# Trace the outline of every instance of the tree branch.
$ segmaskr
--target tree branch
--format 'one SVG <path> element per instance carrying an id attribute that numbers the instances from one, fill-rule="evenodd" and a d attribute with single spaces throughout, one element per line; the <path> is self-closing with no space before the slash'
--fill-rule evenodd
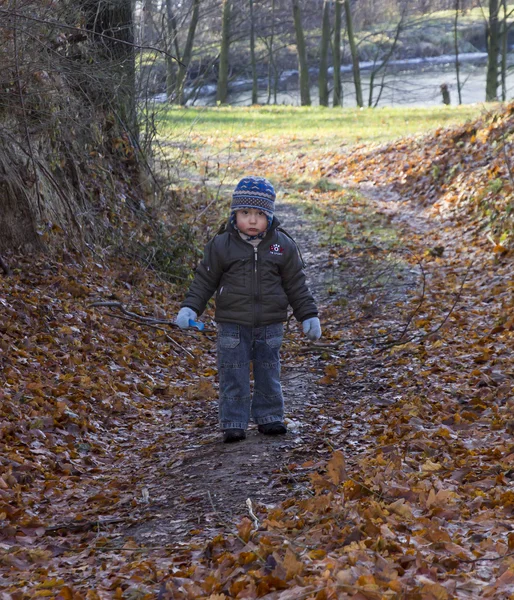
<path id="1" fill-rule="evenodd" d="M 124 316 L 115 314 L 112 310 L 109 314 L 114 317 L 140 324 L 163 332 L 167 340 L 180 350 L 189 356 L 189 357 L 194 359 L 194 355 L 176 341 L 164 331 L 164 327 L 161 325 L 166 325 L 174 327 L 178 327 L 175 323 L 169 320 L 142 316 L 127 310 L 120 301 L 98 301 L 90 304 L 89 307 L 103 307 L 116 308 L 120 310 Z"/>
<path id="2" fill-rule="evenodd" d="M 12 16 L 55 27 L 82 33 L 86 35 L 93 35 L 108 40 L 142 50 L 152 50 L 160 53 L 174 60 L 183 66 L 185 66 L 180 60 L 166 51 L 153 46 L 140 45 L 113 37 L 102 33 L 96 32 L 86 29 L 65 24 L 65 23 L 43 19 L 22 14 L 12 10 L 0 9 L 0 15 Z"/>
<path id="3" fill-rule="evenodd" d="M 20 105 L 23 115 L 23 122 L 27 146 L 34 173 L 37 202 L 40 216 L 43 214 L 42 203 L 40 188 L 39 177 L 30 134 L 27 121 L 27 115 L 25 106 L 25 102 L 20 74 L 18 45 L 18 29 L 15 22 L 13 37 L 14 56 L 15 62 L 15 68 Z M 18 14 L 14 12 L 12 14 L 18 18 Z"/>
<path id="4" fill-rule="evenodd" d="M 455 309 L 462 295 L 462 291 L 466 282 L 471 268 L 471 264 L 467 269 L 453 303 L 449 310 L 440 324 L 430 331 L 422 335 L 413 335 L 409 338 L 401 342 L 401 338 L 387 343 L 382 346 L 382 351 L 400 345 L 405 345 L 412 341 L 419 342 L 428 338 L 442 329 Z"/>

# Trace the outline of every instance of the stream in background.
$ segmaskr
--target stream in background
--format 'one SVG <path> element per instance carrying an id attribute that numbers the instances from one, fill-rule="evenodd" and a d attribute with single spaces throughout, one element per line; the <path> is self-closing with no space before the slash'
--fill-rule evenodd
<path id="1" fill-rule="evenodd" d="M 389 64 L 384 79 L 380 74 L 375 77 L 373 100 L 374 105 L 383 83 L 378 106 L 427 106 L 442 104 L 441 84 L 446 84 L 449 90 L 452 104 L 458 104 L 457 83 L 453 56 L 440 56 L 430 58 L 393 61 Z M 462 103 L 476 103 L 485 101 L 486 69 L 486 53 L 474 53 L 460 55 Z M 276 104 L 299 105 L 298 72 L 291 70 L 282 74 L 276 98 Z M 240 80 L 231 83 L 227 104 L 244 106 L 251 104 L 251 80 Z M 341 69 L 343 92 L 343 105 L 347 107 L 356 107 L 355 95 L 351 67 L 347 65 Z M 213 84 L 207 84 L 196 90 L 196 97 L 188 105 L 203 106 L 216 105 L 215 95 L 217 87 Z M 361 63 L 361 71 L 364 105 L 368 105 L 369 89 L 372 63 Z M 507 100 L 514 97 L 514 55 L 511 51 L 509 58 L 510 68 L 507 79 Z M 260 79 L 258 98 L 260 104 L 268 104 L 267 81 Z M 318 105 L 317 73 L 312 72 L 311 100 L 313 105 Z M 156 96 L 155 101 L 166 101 L 165 95 Z M 497 91 L 501 97 L 501 85 Z M 274 103 L 273 93 L 270 104 Z M 332 87 L 331 79 L 328 86 Z"/>

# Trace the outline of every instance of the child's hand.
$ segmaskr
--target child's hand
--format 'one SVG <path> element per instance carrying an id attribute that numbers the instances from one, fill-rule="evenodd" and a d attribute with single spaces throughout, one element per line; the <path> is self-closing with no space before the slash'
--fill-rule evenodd
<path id="1" fill-rule="evenodd" d="M 306 336 L 309 340 L 314 341 L 320 339 L 321 335 L 321 328 L 320 321 L 318 317 L 315 317 L 304 320 L 302 324 L 303 326 L 303 331 Z"/>
<path id="2" fill-rule="evenodd" d="M 180 308 L 180 310 L 176 318 L 175 323 L 177 325 L 182 329 L 190 327 L 189 322 L 191 320 L 195 321 L 197 318 L 197 314 L 193 309 L 186 307 Z"/>

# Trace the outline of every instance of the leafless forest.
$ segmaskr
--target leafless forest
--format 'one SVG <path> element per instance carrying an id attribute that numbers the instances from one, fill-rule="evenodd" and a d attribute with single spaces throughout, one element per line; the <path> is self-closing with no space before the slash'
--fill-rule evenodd
<path id="1" fill-rule="evenodd" d="M 135 2 L 131 0 L 0 0 L 0 14 L 0 251 L 25 246 L 42 247 L 55 232 L 67 231 L 66 238 L 80 244 L 97 243 L 112 244 L 118 208 L 138 210 L 140 196 L 156 183 L 151 173 L 149 149 L 154 129 L 143 99 L 163 91 L 168 102 L 180 104 L 191 102 L 208 87 L 220 104 L 226 103 L 229 90 L 248 80 L 256 103 L 258 89 L 265 89 L 265 102 L 274 103 L 280 84 L 291 75 L 303 105 L 310 105 L 313 81 L 317 87 L 320 105 L 341 105 L 341 66 L 350 64 L 357 105 L 375 106 L 381 95 L 381 82 L 392 60 L 454 52 L 457 72 L 459 52 L 486 51 L 488 56 L 485 100 L 506 99 L 505 79 L 512 20 L 507 0 L 489 0 L 487 6 L 475 0 L 392 1 L 272 0 L 147 0 Z M 364 60 L 371 64 L 369 94 L 363 96 L 360 67 Z M 469 21 L 470 14 L 480 16 Z"/>

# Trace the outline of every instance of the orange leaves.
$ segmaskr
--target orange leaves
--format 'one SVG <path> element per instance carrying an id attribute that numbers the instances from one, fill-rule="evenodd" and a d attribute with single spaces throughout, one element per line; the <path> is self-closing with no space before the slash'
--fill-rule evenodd
<path id="1" fill-rule="evenodd" d="M 426 473 L 433 473 L 438 471 L 442 469 L 442 465 L 429 459 L 427 459 L 421 466 L 421 470 Z"/>
<path id="2" fill-rule="evenodd" d="M 340 451 L 336 451 L 326 466 L 326 476 L 323 476 L 316 472 L 311 474 L 310 477 L 312 484 L 317 493 L 321 493 L 327 490 L 334 490 L 342 483 L 346 480 L 346 472 L 344 455 Z"/>
<path id="3" fill-rule="evenodd" d="M 509 567 L 492 583 L 485 588 L 483 594 L 483 598 L 497 598 L 501 595 L 509 594 L 508 598 L 511 596 L 514 590 L 514 568 Z"/>
<path id="4" fill-rule="evenodd" d="M 345 175 L 373 182 L 376 195 L 392 185 L 405 197 L 405 206 L 386 197 L 370 201 L 348 191 L 332 190 L 333 156 L 314 168 L 325 215 L 344 196 L 344 218 L 332 220 L 345 244 L 330 243 L 329 261 L 334 291 L 323 308 L 331 347 L 311 361 L 284 346 L 290 379 L 287 411 L 302 427 L 279 440 L 263 440 L 251 426 L 246 443 L 232 450 L 217 443 L 215 404 L 217 375 L 212 340 L 176 331 L 177 338 L 196 358 L 175 355 L 163 335 L 85 308 L 90 294 L 114 295 L 141 313 L 170 317 L 179 294 L 146 274 L 132 278 L 130 265 L 78 266 L 40 265 L 30 277 L 14 276 L 7 288 L 0 278 L 1 307 L 7 317 L 0 327 L 0 359 L 5 377 L 0 392 L 0 516 L 6 523 L 2 562 L 16 577 L 22 573 L 37 593 L 67 600 L 80 600 L 69 581 L 81 581 L 82 597 L 222 599 L 266 597 L 279 600 L 352 598 L 443 600 L 455 597 L 461 589 L 478 598 L 485 587 L 490 598 L 511 592 L 510 559 L 494 560 L 514 548 L 512 474 L 512 282 L 509 255 L 477 245 L 476 222 L 461 223 L 453 211 L 465 204 L 482 174 L 466 180 L 466 160 L 484 151 L 479 129 L 451 140 L 443 129 L 437 138 L 391 144 L 387 149 L 360 149 L 349 158 L 337 158 Z M 437 336 L 415 339 L 382 353 L 381 343 L 391 330 L 400 336 L 406 319 L 412 315 L 411 329 L 425 334 L 441 323 L 456 299 L 456 306 Z M 259 525 L 244 517 L 247 488 L 254 494 Z M 399 280 L 388 308 L 377 315 L 390 293 L 388 287 L 373 288 L 391 275 Z M 381 248 L 389 235 L 409 252 L 393 254 Z M 369 220 L 380 213 L 384 237 L 376 237 Z M 420 307 L 420 264 L 426 273 L 425 298 Z M 440 199 L 437 213 L 413 203 Z M 472 267 L 460 298 L 455 297 L 469 263 Z M 401 264 L 397 271 L 381 268 L 393 260 Z M 352 292 L 358 297 L 359 311 L 347 300 Z M 126 531 L 137 529 L 139 538 L 127 541 Z M 337 279 L 347 273 L 344 295 Z M 494 156 L 493 176 L 503 174 Z M 121 519 L 107 525 L 105 515 Z M 204 496 L 212 490 L 212 507 Z M 504 187 L 488 196 L 501 197 Z M 366 249 L 348 250 L 350 243 Z"/>
<path id="5" fill-rule="evenodd" d="M 95 547 L 105 553 L 99 562 L 97 586 L 104 571 L 117 570 L 118 560 L 127 567 L 140 546 L 109 552 L 111 528 L 107 515 L 120 514 L 119 522 L 131 522 L 133 511 L 144 505 L 138 482 L 147 458 L 161 451 L 157 441 L 148 436 L 148 424 L 158 420 L 172 428 L 171 411 L 179 409 L 184 418 L 174 420 L 184 427 L 193 399 L 186 399 L 186 386 L 191 383 L 204 398 L 213 396 L 213 373 L 203 379 L 170 350 L 169 343 L 156 333 L 86 308 L 90 294 L 117 294 L 120 300 L 136 302 L 146 314 L 152 314 L 157 303 L 170 310 L 170 288 L 148 273 L 142 289 L 130 288 L 116 278 L 122 260 L 110 265 L 106 259 L 101 269 L 85 262 L 65 265 L 32 256 L 9 280 L 0 277 L 0 307 L 3 313 L 0 328 L 0 371 L 3 375 L 0 389 L 0 519 L 4 524 L 0 550 L 2 567 L 7 566 L 11 573 L 2 581 L 5 586 L 20 584 L 24 577 L 36 596 L 78 600 L 86 598 L 71 588 L 69 562 L 59 562 L 64 553 L 73 553 L 73 565 L 80 563 L 73 575 L 74 581 L 92 576 Z M 123 576 L 110 593 L 128 598 Z M 205 370 L 213 369 L 215 358 L 208 355 L 203 362 Z M 91 567 L 81 553 L 85 547 L 92 558 Z M 208 350 L 193 338 L 190 343 Z M 100 597 L 90 589 L 88 598 Z"/>
<path id="6" fill-rule="evenodd" d="M 429 493 L 428 497 L 426 501 L 426 505 L 427 509 L 430 509 L 436 507 L 442 508 L 446 506 L 451 503 L 456 494 L 449 490 L 439 489 L 437 492 L 432 488 Z"/>
<path id="7" fill-rule="evenodd" d="M 346 468 L 344 456 L 341 451 L 335 451 L 331 459 L 327 464 L 327 473 L 328 477 L 335 487 L 342 483 L 346 480 Z"/>
<path id="8" fill-rule="evenodd" d="M 388 510 L 398 515 L 404 519 L 408 520 L 412 518 L 413 514 L 412 515 L 412 510 L 409 504 L 402 498 L 398 500 L 387 506 Z"/>
<path id="9" fill-rule="evenodd" d="M 252 522 L 249 518 L 245 517 L 241 522 L 238 527 L 238 535 L 245 543 L 249 541 L 253 526 Z"/>
<path id="10" fill-rule="evenodd" d="M 304 569 L 303 563 L 297 559 L 296 554 L 288 547 L 282 565 L 286 572 L 286 580 L 289 580 L 302 573 Z"/>
<path id="11" fill-rule="evenodd" d="M 336 380 L 338 374 L 338 370 L 337 366 L 333 364 L 330 364 L 325 367 L 324 371 L 325 375 L 317 381 L 319 384 L 323 384 L 328 385 L 333 384 Z"/>

